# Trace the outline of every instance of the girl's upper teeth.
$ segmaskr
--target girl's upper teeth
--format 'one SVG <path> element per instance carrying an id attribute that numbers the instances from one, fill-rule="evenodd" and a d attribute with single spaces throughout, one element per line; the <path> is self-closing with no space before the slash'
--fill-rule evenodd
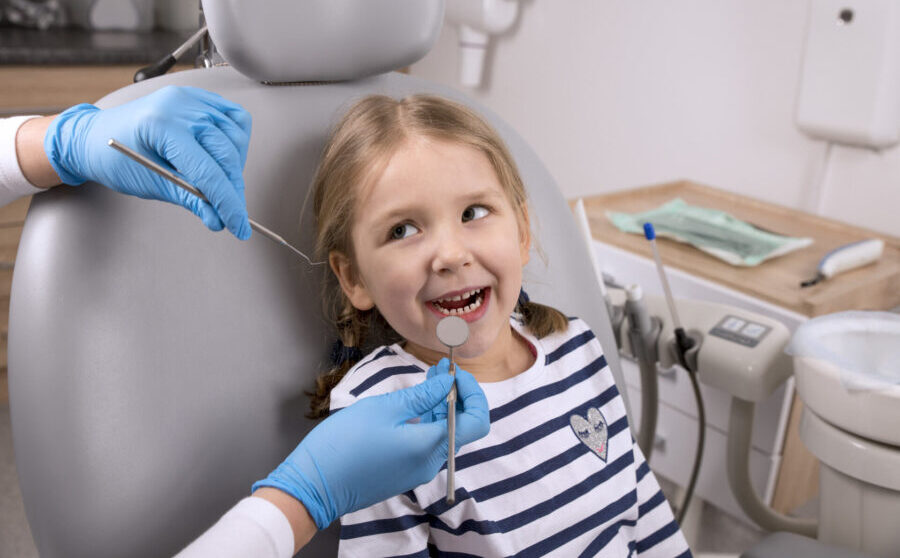
<path id="1" fill-rule="evenodd" d="M 453 297 L 442 298 L 437 300 L 438 302 L 447 301 L 460 301 L 466 299 L 479 292 L 482 289 L 476 289 Z"/>

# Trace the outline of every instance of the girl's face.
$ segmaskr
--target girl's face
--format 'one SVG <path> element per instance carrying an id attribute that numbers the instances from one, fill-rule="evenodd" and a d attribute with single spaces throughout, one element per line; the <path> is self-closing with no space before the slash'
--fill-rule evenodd
<path id="1" fill-rule="evenodd" d="M 469 339 L 454 353 L 465 359 L 482 355 L 498 342 L 510 339 L 509 316 L 516 305 L 522 281 L 522 269 L 528 260 L 530 242 L 526 214 L 521 228 L 516 214 L 485 154 L 464 144 L 413 136 L 393 154 L 381 174 L 360 188 L 351 233 L 356 262 L 335 251 L 329 256 L 331 266 L 354 307 L 363 311 L 375 306 L 393 328 L 407 341 L 406 348 L 421 358 L 447 351 L 436 337 L 436 324 L 447 315 L 458 315 L 470 325 Z"/>

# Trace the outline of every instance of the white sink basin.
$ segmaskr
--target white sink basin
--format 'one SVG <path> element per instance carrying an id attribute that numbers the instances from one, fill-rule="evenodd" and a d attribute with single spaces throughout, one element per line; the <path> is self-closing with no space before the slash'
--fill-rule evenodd
<path id="1" fill-rule="evenodd" d="M 849 312 L 810 320 L 797 330 L 794 341 L 801 345 L 794 357 L 794 369 L 798 394 L 812 411 L 833 425 L 862 437 L 900 447 L 900 365 L 900 316 L 877 312 Z"/>

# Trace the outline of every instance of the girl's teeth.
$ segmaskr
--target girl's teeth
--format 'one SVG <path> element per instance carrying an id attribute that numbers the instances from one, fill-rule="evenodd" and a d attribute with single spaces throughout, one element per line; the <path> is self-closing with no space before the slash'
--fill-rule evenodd
<path id="1" fill-rule="evenodd" d="M 474 302 L 460 309 L 447 309 L 437 304 L 433 305 L 442 313 L 446 315 L 459 315 L 468 313 L 475 310 L 481 306 L 483 302 L 483 296 L 478 296 Z M 469 296 L 473 293 L 478 292 L 477 291 L 473 291 L 467 295 Z M 458 299 L 467 298 L 467 296 L 462 296 Z"/>
<path id="2" fill-rule="evenodd" d="M 453 302 L 460 301 L 468 298 L 477 293 L 480 293 L 480 289 L 475 289 L 477 290 L 470 291 L 454 297 L 450 297 L 436 300 L 439 302 L 445 302 L 443 301 Z"/>

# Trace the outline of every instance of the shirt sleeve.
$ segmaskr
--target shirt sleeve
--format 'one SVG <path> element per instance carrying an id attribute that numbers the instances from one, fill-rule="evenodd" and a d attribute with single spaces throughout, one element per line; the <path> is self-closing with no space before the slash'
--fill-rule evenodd
<path id="1" fill-rule="evenodd" d="M 34 186 L 25 178 L 19 165 L 15 141 L 19 127 L 26 121 L 38 116 L 32 115 L 0 119 L 0 206 L 4 206 L 21 197 L 45 191 Z"/>
<path id="2" fill-rule="evenodd" d="M 659 558 L 686 557 L 691 555 L 688 545 L 674 517 L 670 506 L 637 444 L 633 443 L 637 488 L 638 518 L 635 530 L 635 539 L 637 556 Z"/>
<path id="3" fill-rule="evenodd" d="M 293 555 L 294 537 L 289 521 L 275 505 L 265 499 L 254 497 L 247 497 L 239 502 L 201 536 L 175 556 L 178 558 L 236 558 L 250 556 L 262 558 L 289 558 Z"/>
<path id="4" fill-rule="evenodd" d="M 428 541 L 430 532 L 428 514 L 419 507 L 414 492 L 410 492 L 391 498 L 369 507 L 346 515 L 341 518 L 341 530 L 338 557 L 343 558 L 367 558 L 393 556 L 428 558 Z"/>

